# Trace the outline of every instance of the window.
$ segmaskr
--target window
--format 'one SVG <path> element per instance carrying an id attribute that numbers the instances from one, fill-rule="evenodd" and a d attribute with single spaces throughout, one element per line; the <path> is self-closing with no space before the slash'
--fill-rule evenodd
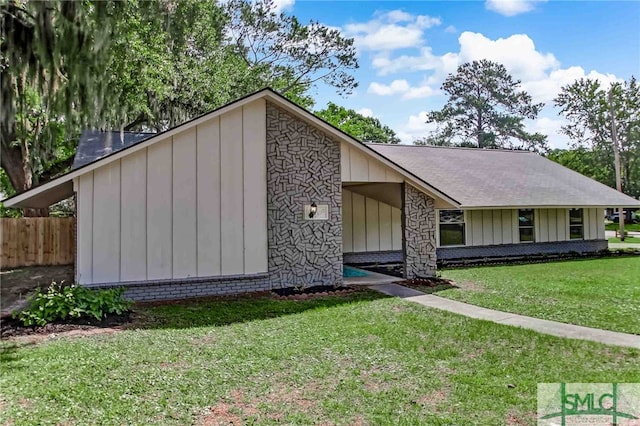
<path id="1" fill-rule="evenodd" d="M 569 212 L 570 237 L 570 239 L 583 239 L 584 237 L 583 209 L 570 209 Z"/>
<path id="2" fill-rule="evenodd" d="M 465 233 L 464 212 L 461 210 L 441 210 L 439 213 L 439 222 L 440 246 L 446 246 L 465 245 Z"/>
<path id="3" fill-rule="evenodd" d="M 534 209 L 521 209 L 518 211 L 519 233 L 519 242 L 535 242 L 534 219 Z"/>

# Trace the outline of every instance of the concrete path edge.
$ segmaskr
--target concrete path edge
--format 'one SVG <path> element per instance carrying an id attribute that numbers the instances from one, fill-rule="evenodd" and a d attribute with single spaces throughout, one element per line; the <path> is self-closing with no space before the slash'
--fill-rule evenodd
<path id="1" fill-rule="evenodd" d="M 385 294 L 397 297 L 432 308 L 443 310 L 476 319 L 491 321 L 495 323 L 519 327 L 536 331 L 540 333 L 567 338 L 593 341 L 609 345 L 636 348 L 640 350 L 640 336 L 636 335 L 575 325 L 525 316 L 517 314 L 489 309 L 425 293 L 396 284 L 384 284 L 380 285 L 371 285 L 367 287 Z"/>

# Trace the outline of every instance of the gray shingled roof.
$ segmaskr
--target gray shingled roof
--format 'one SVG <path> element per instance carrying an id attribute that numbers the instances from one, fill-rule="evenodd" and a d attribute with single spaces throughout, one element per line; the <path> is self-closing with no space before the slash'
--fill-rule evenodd
<path id="1" fill-rule="evenodd" d="M 72 170 L 76 169 L 99 159 L 103 157 L 138 143 L 156 134 L 154 133 L 134 132 L 106 131 L 86 130 L 82 133 L 72 167 Z"/>
<path id="2" fill-rule="evenodd" d="M 368 144 L 371 148 L 459 202 L 464 208 L 483 207 L 533 206 L 549 206 L 640 206 L 640 202 L 619 192 L 532 152 L 523 151 L 491 150 L 404 145 Z"/>

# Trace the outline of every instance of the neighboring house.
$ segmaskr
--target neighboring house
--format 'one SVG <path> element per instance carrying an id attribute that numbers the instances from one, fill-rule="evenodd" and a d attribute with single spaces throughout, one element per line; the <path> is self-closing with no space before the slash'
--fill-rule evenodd
<path id="1" fill-rule="evenodd" d="M 73 169 L 68 174 L 4 201 L 7 207 L 45 207 L 75 194 L 77 205 L 77 242 L 76 281 L 90 287 L 127 286 L 129 298 L 148 300 L 243 292 L 290 286 L 342 283 L 342 263 L 376 259 L 402 261 L 406 277 L 431 276 L 436 270 L 436 253 L 441 256 L 469 255 L 465 250 L 506 248 L 505 256 L 524 247 L 546 250 L 544 241 L 562 240 L 553 250 L 593 251 L 605 247 L 601 210 L 608 206 L 637 206 L 639 202 L 530 153 L 395 146 L 364 145 L 267 88 L 160 134 L 84 133 Z M 567 185 L 536 185 L 540 175 L 553 174 Z M 474 172 L 472 166 L 482 164 L 484 157 L 493 159 Z M 518 169 L 522 176 L 513 182 Z M 581 234 L 580 241 L 569 238 Z"/>

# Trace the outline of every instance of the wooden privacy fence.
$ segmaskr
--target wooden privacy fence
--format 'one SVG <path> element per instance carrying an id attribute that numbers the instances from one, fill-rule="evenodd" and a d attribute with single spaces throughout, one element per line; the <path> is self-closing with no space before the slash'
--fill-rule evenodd
<path id="1" fill-rule="evenodd" d="M 62 265 L 73 264 L 75 260 L 75 218 L 38 217 L 34 218 L 1 218 L 1 225 L 2 254 L 0 268 L 5 269 L 23 266 L 46 265 Z"/>

